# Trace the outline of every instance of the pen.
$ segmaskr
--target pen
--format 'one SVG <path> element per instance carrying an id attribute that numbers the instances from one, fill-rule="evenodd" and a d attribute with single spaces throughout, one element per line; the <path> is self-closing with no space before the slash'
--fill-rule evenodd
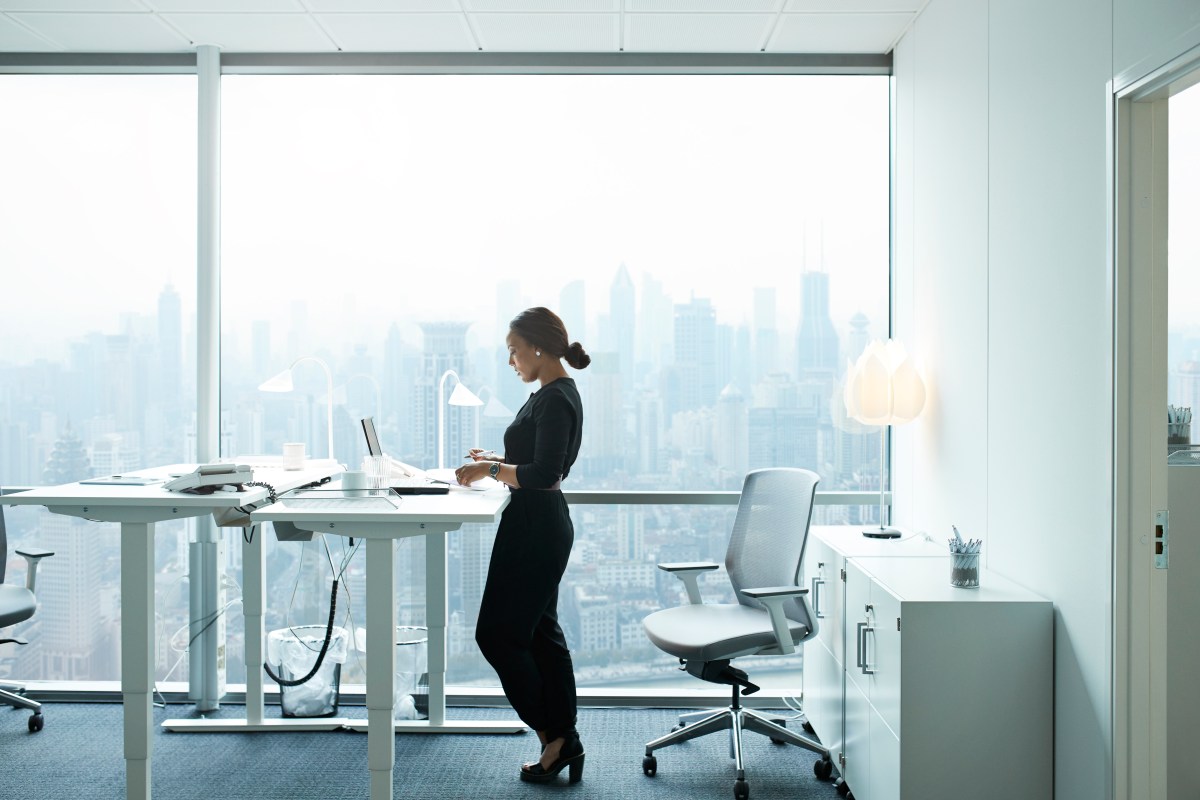
<path id="1" fill-rule="evenodd" d="M 498 457 L 498 454 L 491 450 L 487 450 L 476 454 L 478 458 L 494 458 Z M 473 455 L 468 454 L 463 457 L 465 459 L 471 459 Z"/>

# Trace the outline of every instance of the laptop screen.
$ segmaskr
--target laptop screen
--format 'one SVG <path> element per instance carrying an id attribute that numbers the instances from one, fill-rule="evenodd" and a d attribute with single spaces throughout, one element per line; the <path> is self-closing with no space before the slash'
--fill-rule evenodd
<path id="1" fill-rule="evenodd" d="M 383 455 L 378 438 L 373 420 L 373 417 L 365 417 L 361 421 L 366 441 L 368 452 L 371 456 L 379 456 Z"/>

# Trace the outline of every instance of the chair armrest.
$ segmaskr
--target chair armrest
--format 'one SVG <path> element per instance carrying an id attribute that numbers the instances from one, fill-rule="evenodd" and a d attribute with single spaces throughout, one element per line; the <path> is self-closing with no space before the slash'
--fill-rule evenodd
<path id="1" fill-rule="evenodd" d="M 34 547 L 23 547 L 15 550 L 16 554 L 21 556 L 27 560 L 27 566 L 26 589 L 32 593 L 35 591 L 36 581 L 36 575 L 39 562 L 43 558 L 53 556 L 54 552 Z"/>
<path id="2" fill-rule="evenodd" d="M 775 586 L 773 587 L 759 587 L 742 589 L 741 593 L 758 601 L 766 607 L 775 633 L 781 654 L 788 654 L 795 651 L 795 644 L 792 639 L 786 615 L 783 609 L 783 605 L 786 600 L 807 594 L 809 590 L 798 586 Z"/>
<path id="3" fill-rule="evenodd" d="M 658 568 L 674 575 L 684 583 L 690 604 L 703 604 L 698 587 L 698 578 L 701 573 L 718 569 L 720 565 L 715 563 L 707 562 L 674 562 L 658 564 Z"/>

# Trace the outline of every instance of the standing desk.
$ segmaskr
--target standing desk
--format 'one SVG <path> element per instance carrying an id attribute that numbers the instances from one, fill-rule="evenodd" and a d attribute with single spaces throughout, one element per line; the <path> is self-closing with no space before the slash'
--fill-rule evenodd
<path id="1" fill-rule="evenodd" d="M 1 496 L 0 502 L 7 505 L 42 505 L 52 512 L 100 522 L 120 522 L 121 579 L 121 682 L 124 710 L 124 751 L 126 763 L 126 797 L 130 800 L 149 800 L 151 793 L 152 699 L 154 680 L 154 532 L 155 522 L 204 516 L 218 509 L 235 507 L 267 498 L 267 490 L 256 486 L 237 493 L 220 491 L 205 495 L 164 491 L 162 484 L 139 486 L 72 483 Z M 286 471 L 277 467 L 255 468 L 254 478 L 271 484 L 279 493 L 328 476 L 341 469 L 331 461 L 309 462 L 300 470 Z M 129 474 L 165 478 L 174 468 L 162 467 Z M 173 471 L 190 471 L 194 464 Z"/>
<path id="2" fill-rule="evenodd" d="M 367 741 L 371 800 L 390 800 L 393 796 L 393 775 L 396 731 L 485 733 L 524 732 L 525 726 L 521 722 L 453 720 L 445 719 L 446 630 L 448 619 L 446 559 L 446 533 L 466 523 L 487 523 L 496 521 L 511 499 L 507 487 L 481 491 L 453 487 L 447 495 L 401 495 L 395 508 L 340 506 L 323 507 L 297 503 L 290 506 L 287 498 L 252 514 L 252 521 L 286 521 L 306 531 L 366 539 L 366 671 Z M 423 536 L 426 541 L 426 620 L 428 628 L 429 719 L 397 722 L 394 716 L 395 627 L 396 623 L 394 563 L 396 539 Z M 234 729 L 245 730 L 256 716 L 263 727 L 280 730 L 262 719 L 261 693 L 252 708 L 248 690 L 248 720 Z M 311 720 L 316 726 L 362 729 L 362 720 Z M 246 559 L 244 595 L 248 607 L 250 602 L 250 560 Z M 221 720 L 203 721 L 208 730 L 221 729 Z M 247 650 L 252 637 L 247 620 Z M 260 616 L 258 633 L 261 641 L 262 628 Z"/>

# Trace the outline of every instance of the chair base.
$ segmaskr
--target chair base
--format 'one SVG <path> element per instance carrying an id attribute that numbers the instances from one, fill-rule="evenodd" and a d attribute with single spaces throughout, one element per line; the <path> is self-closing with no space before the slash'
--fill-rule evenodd
<path id="1" fill-rule="evenodd" d="M 830 758 L 829 750 L 816 741 L 803 736 L 776 723 L 766 716 L 740 706 L 737 702 L 735 687 L 735 702 L 730 707 L 709 714 L 690 724 L 683 723 L 685 719 L 692 718 L 695 714 L 681 715 L 681 728 L 646 744 L 643 768 L 647 775 L 656 774 L 657 766 L 654 751 L 723 730 L 730 730 L 730 751 L 735 763 L 736 774 L 735 795 L 740 796 L 742 791 L 748 792 L 745 782 L 742 739 L 743 731 L 748 730 L 768 737 L 774 742 L 793 744 L 818 754 L 824 761 Z"/>
<path id="2" fill-rule="evenodd" d="M 0 705 L 9 705 L 17 708 L 21 708 L 31 710 L 36 713 L 40 713 L 41 703 L 31 700 L 16 692 L 7 690 L 7 688 L 0 688 Z"/>

